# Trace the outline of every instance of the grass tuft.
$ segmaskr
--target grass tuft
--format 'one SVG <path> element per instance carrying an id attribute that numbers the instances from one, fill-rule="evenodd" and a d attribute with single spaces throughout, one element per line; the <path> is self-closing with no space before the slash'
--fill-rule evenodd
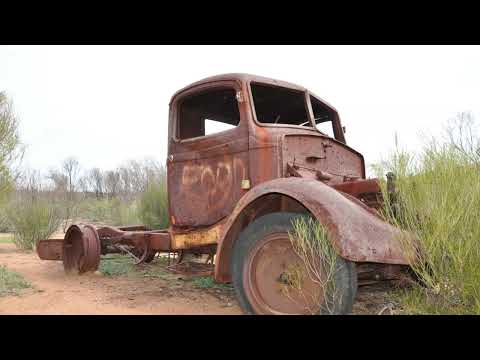
<path id="1" fill-rule="evenodd" d="M 292 289 L 302 297 L 307 305 L 308 309 L 311 313 L 317 313 L 319 307 L 327 313 L 333 313 L 333 304 L 337 297 L 337 291 L 335 281 L 335 275 L 337 268 L 337 255 L 328 237 L 327 229 L 323 225 L 313 218 L 300 218 L 293 221 L 293 231 L 289 234 L 292 245 L 295 251 L 302 261 L 301 268 L 298 266 L 291 267 L 286 273 L 286 285 L 283 289 L 286 296 L 290 296 Z M 311 294 L 304 291 L 303 286 L 306 276 L 315 283 L 320 285 L 318 292 Z M 328 294 L 325 301 L 319 304 L 317 299 L 322 299 L 321 293 Z"/>
<path id="2" fill-rule="evenodd" d="M 135 265 L 130 257 L 122 255 L 115 254 L 111 254 L 102 257 L 99 267 L 99 271 L 104 275 L 109 276 L 116 276 L 127 275 L 127 276 L 135 274 L 136 270 Z"/>
<path id="3" fill-rule="evenodd" d="M 216 283 L 213 278 L 214 277 L 208 276 L 204 276 L 206 277 L 197 277 L 192 280 L 192 285 L 195 287 L 203 289 L 216 289 L 231 290 L 232 286 L 228 284 Z"/>
<path id="4" fill-rule="evenodd" d="M 10 295 L 18 295 L 20 290 L 30 288 L 31 284 L 22 277 L 19 273 L 9 270 L 4 266 L 0 264 L 0 297 Z"/>

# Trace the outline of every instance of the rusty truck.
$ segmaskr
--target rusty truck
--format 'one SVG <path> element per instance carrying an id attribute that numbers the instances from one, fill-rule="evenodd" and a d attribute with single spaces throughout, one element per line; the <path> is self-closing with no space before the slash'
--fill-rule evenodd
<path id="1" fill-rule="evenodd" d="M 290 240 L 293 219 L 315 218 L 325 227 L 338 259 L 335 278 L 337 293 L 332 313 L 343 314 L 351 312 L 358 286 L 372 282 L 399 278 L 410 262 L 397 239 L 401 231 L 383 220 L 377 211 L 383 202 L 379 179 L 366 179 L 365 163 L 362 154 L 347 145 L 345 129 L 335 108 L 306 88 L 288 82 L 246 74 L 225 74 L 198 81 L 176 92 L 170 100 L 168 124 L 167 183 L 170 226 L 165 230 L 151 230 L 144 226 L 111 227 L 81 223 L 70 225 L 62 240 L 41 240 L 36 247 L 39 257 L 46 260 L 61 260 L 66 271 L 80 273 L 95 271 L 99 266 L 101 256 L 112 253 L 127 253 L 135 258 L 136 263 L 149 262 L 162 253 L 182 254 L 188 252 L 213 255 L 213 275 L 216 282 L 232 283 L 241 308 L 246 314 L 305 314 L 309 305 L 305 297 L 294 293 L 287 297 L 281 289 L 286 280 L 285 273 L 291 264 L 299 264 L 300 259 Z M 319 289 L 320 284 L 304 278 L 304 288 L 316 294 L 318 304 L 317 313 L 324 313 L 322 303 L 330 299 L 326 289 Z"/>

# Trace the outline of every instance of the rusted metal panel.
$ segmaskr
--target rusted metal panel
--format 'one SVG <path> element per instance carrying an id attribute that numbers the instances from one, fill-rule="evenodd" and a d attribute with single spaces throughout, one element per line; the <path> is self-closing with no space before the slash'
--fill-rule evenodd
<path id="1" fill-rule="evenodd" d="M 129 231 L 124 231 L 125 228 L 118 228 L 110 226 L 103 226 L 96 229 L 101 242 L 105 245 L 125 245 L 137 247 L 142 249 L 147 248 L 148 250 L 163 251 L 168 251 L 172 249 L 171 241 L 171 235 L 169 230 L 143 231 L 139 230 Z"/>
<path id="2" fill-rule="evenodd" d="M 378 179 L 367 179 L 365 180 L 350 181 L 333 185 L 336 190 L 348 193 L 356 197 L 358 197 L 364 194 L 373 193 L 380 193 L 381 191 L 380 185 Z"/>
<path id="3" fill-rule="evenodd" d="M 173 242 L 173 249 L 184 249 L 218 243 L 220 236 L 222 232 L 223 223 L 204 229 L 197 229 L 193 231 L 185 233 L 172 233 Z"/>
<path id="4" fill-rule="evenodd" d="M 48 239 L 46 240 L 40 240 L 37 244 L 36 248 L 39 258 L 43 260 L 62 260 L 63 256 L 63 239 Z"/>
<path id="5" fill-rule="evenodd" d="M 357 198 L 370 207 L 379 210 L 383 204 L 383 197 L 378 179 L 370 179 L 364 180 L 360 179 L 360 180 L 344 182 L 345 183 L 334 184 L 332 187 L 339 191 L 349 194 Z"/>
<path id="6" fill-rule="evenodd" d="M 231 212 L 236 202 L 246 192 L 242 187 L 242 180 L 248 179 L 248 153 L 246 152 L 205 158 L 200 160 L 175 161 L 169 164 L 169 183 L 170 211 L 171 223 L 175 226 L 197 226 L 214 224 Z"/>
<path id="7" fill-rule="evenodd" d="M 128 226 L 124 226 L 118 227 L 119 230 L 126 231 L 147 231 L 151 230 L 151 229 L 144 225 L 130 225 Z"/>
<path id="8" fill-rule="evenodd" d="M 302 204 L 323 224 L 328 228 L 333 243 L 339 255 L 349 260 L 357 262 L 373 262 L 408 265 L 411 259 L 407 259 L 399 241 L 398 236 L 409 236 L 370 212 L 367 206 L 358 201 L 353 201 L 331 187 L 317 180 L 293 177 L 288 178 L 280 178 L 263 183 L 254 188 L 240 200 L 236 208 L 226 222 L 217 250 L 217 258 L 221 256 L 227 246 L 231 248 L 232 244 L 223 242 L 237 216 L 253 201 L 258 198 L 271 193 L 283 194 L 297 200 Z M 220 271 L 220 266 L 216 274 Z"/>
<path id="9" fill-rule="evenodd" d="M 242 180 L 249 180 L 248 167 L 249 158 L 248 147 L 248 128 L 245 117 L 246 111 L 244 102 L 238 102 L 240 121 L 236 128 L 210 136 L 205 136 L 183 140 L 176 139 L 176 126 L 178 111 L 177 107 L 183 96 L 187 97 L 193 92 L 226 87 L 240 91 L 239 83 L 232 81 L 218 81 L 200 85 L 194 89 L 186 90 L 172 103 L 171 110 L 169 131 L 170 135 L 169 146 L 169 159 L 167 163 L 170 219 L 173 228 L 206 226 L 214 224 L 231 213 L 237 201 L 242 197 L 246 190 L 242 188 Z"/>
<path id="10" fill-rule="evenodd" d="M 304 170 L 312 172 L 322 171 L 331 175 L 330 183 L 339 183 L 343 182 L 347 179 L 364 177 L 364 168 L 363 157 L 355 151 L 337 142 L 319 135 L 304 135 L 288 134 L 284 136 L 283 147 L 283 160 L 285 169 L 287 163 L 293 164 Z"/>
<path id="11" fill-rule="evenodd" d="M 153 232 L 148 234 L 149 248 L 153 250 L 160 251 L 168 251 L 172 249 L 172 238 L 169 232 L 167 231 L 163 231 L 161 232 Z"/>

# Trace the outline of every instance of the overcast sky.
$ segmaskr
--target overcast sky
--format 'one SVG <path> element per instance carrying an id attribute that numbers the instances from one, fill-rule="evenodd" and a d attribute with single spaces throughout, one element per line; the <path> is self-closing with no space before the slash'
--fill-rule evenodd
<path id="1" fill-rule="evenodd" d="M 75 156 L 84 167 L 113 168 L 126 160 L 150 157 L 165 163 L 166 156 L 168 107 L 170 97 L 177 90 L 204 77 L 231 72 L 244 72 L 292 82 L 308 88 L 337 108 L 347 131 L 346 137 L 349 145 L 364 154 L 367 164 L 377 161 L 392 148 L 396 131 L 401 144 L 413 149 L 419 146 L 419 132 L 438 132 L 445 121 L 461 111 L 470 111 L 480 121 L 480 46 L 0 46 L 0 91 L 5 91 L 12 100 L 21 123 L 22 141 L 28 145 L 25 164 L 38 169 L 56 167 L 66 157 Z"/>

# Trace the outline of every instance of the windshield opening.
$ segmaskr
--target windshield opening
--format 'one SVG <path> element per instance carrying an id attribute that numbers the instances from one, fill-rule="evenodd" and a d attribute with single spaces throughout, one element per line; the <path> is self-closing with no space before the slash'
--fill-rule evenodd
<path id="1" fill-rule="evenodd" d="M 334 114 L 332 110 L 328 107 L 324 105 L 321 101 L 310 95 L 310 100 L 312 108 L 314 119 L 315 125 L 318 130 L 324 134 L 328 135 L 330 137 L 334 138 L 334 134 L 333 125 Z"/>
<path id="2" fill-rule="evenodd" d="M 252 83 L 251 88 L 256 115 L 257 119 L 260 123 L 279 124 L 298 125 L 312 128 L 308 115 L 304 92 L 281 87 L 256 83 Z"/>

